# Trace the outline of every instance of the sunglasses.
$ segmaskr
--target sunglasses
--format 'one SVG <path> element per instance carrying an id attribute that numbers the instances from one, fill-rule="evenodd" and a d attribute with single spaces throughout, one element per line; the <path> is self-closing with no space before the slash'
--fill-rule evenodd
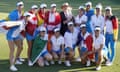
<path id="1" fill-rule="evenodd" d="M 85 28 L 87 27 L 83 27 L 81 28 Z"/>
<path id="2" fill-rule="evenodd" d="M 22 4 L 18 5 L 21 6 L 25 6 Z"/>
<path id="3" fill-rule="evenodd" d="M 43 32 L 47 32 L 45 31 L 40 31 Z"/>
<path id="4" fill-rule="evenodd" d="M 106 9 L 106 11 L 111 11 L 108 9 Z"/>
<path id="5" fill-rule="evenodd" d="M 57 31 L 54 33 L 59 32 L 61 31 Z"/>
<path id="6" fill-rule="evenodd" d="M 39 8 L 35 8 L 33 9 L 37 9 Z"/>
<path id="7" fill-rule="evenodd" d="M 71 24 L 69 26 L 71 27 L 75 25 Z"/>
<path id="8" fill-rule="evenodd" d="M 101 30 L 96 30 L 94 31 L 99 32 Z"/>
<path id="9" fill-rule="evenodd" d="M 97 8 L 95 9 L 99 9 L 101 8 Z"/>
<path id="10" fill-rule="evenodd" d="M 43 9 L 46 9 L 46 7 L 43 7 Z"/>

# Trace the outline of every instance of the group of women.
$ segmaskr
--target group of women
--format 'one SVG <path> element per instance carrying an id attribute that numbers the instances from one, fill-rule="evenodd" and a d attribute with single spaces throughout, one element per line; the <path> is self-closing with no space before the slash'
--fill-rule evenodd
<path id="1" fill-rule="evenodd" d="M 81 5 L 78 9 L 78 13 L 75 17 L 72 13 L 72 8 L 68 3 L 64 3 L 61 7 L 62 11 L 61 12 L 57 12 L 57 5 L 55 4 L 51 4 L 49 10 L 47 9 L 47 5 L 43 3 L 42 5 L 41 3 L 39 8 L 37 5 L 33 5 L 30 9 L 30 10 L 24 13 L 23 10 L 24 6 L 24 2 L 18 2 L 16 5 L 16 9 L 9 13 L 8 18 L 7 17 L 6 21 L 23 21 L 23 25 L 22 27 L 18 26 L 11 27 L 9 28 L 4 26 L 4 28 L 8 30 L 6 36 L 10 50 L 9 59 L 10 57 L 10 69 L 11 71 L 15 71 L 19 70 L 15 67 L 15 64 L 22 64 L 23 59 L 20 58 L 20 55 L 23 49 L 23 39 L 26 38 L 28 47 L 27 57 L 28 61 L 28 65 L 31 66 L 33 65 L 32 61 L 32 57 L 36 56 L 34 63 L 38 63 L 38 65 L 43 67 L 43 66 L 47 65 L 48 66 L 51 64 L 55 64 L 55 61 L 58 61 L 58 64 L 61 64 L 64 60 L 65 65 L 68 66 L 72 66 L 71 62 L 74 58 L 75 53 L 75 49 L 78 48 L 79 56 L 78 58 L 80 58 L 82 63 L 86 65 L 86 66 L 90 66 L 92 61 L 96 63 L 96 70 L 100 70 L 103 59 L 105 59 L 106 63 L 107 67 L 108 66 L 112 65 L 113 61 L 114 61 L 116 44 L 118 33 L 118 22 L 117 17 L 112 14 L 112 9 L 109 5 L 104 9 L 105 13 L 104 15 L 102 12 L 102 6 L 101 4 L 97 4 L 94 10 L 92 7 L 92 3 L 88 1 L 85 5 L 85 7 Z M 14 58 L 14 51 L 15 47 L 17 47 L 17 51 Z M 37 56 L 32 54 L 34 53 L 38 53 Z M 20 33 L 16 35 L 15 31 Z M 35 48 L 38 49 L 38 50 L 34 50 Z M 41 50 L 39 51 L 39 49 L 43 49 Z"/>

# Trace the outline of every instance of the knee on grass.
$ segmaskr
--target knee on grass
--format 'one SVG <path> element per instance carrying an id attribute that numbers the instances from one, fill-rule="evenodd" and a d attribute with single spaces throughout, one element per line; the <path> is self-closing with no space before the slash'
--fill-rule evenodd
<path id="1" fill-rule="evenodd" d="M 37 62 L 40 67 L 44 67 L 44 62 L 43 58 L 39 58 Z"/>

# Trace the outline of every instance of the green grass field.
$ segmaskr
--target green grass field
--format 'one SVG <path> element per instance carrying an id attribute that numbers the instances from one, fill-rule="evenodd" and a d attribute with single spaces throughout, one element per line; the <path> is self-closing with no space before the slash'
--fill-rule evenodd
<path id="1" fill-rule="evenodd" d="M 94 68 L 95 68 L 94 64 L 90 67 L 85 67 L 80 63 L 74 62 L 72 63 L 72 67 L 65 67 L 64 64 L 60 65 L 56 64 L 57 65 L 52 65 L 48 67 L 39 67 L 36 65 L 32 67 L 28 67 L 27 64 L 27 62 L 24 62 L 26 63 L 22 65 L 18 65 L 16 66 L 20 69 L 19 70 L 18 72 L 95 72 Z M 60 11 L 60 9 L 61 11 L 60 6 L 65 2 L 71 3 L 70 4 L 73 8 L 73 14 L 75 15 L 77 14 L 77 10 L 80 5 L 85 5 L 83 4 L 89 0 L 87 0 L 24 0 L 25 6 L 25 11 L 29 10 L 31 6 L 31 5 L 35 4 L 39 5 L 40 3 L 44 3 L 48 4 L 48 8 L 49 8 L 51 3 L 56 3 L 57 5 L 58 11 Z M 9 50 L 7 42 L 4 34 L 0 34 L 0 72 L 10 72 L 9 67 L 9 63 L 8 59 L 9 55 Z M 120 72 L 120 47 L 119 49 L 120 45 L 120 30 L 119 33 L 119 39 L 117 43 L 116 50 L 116 57 L 114 63 L 111 67 L 106 67 L 103 63 L 102 69 L 99 71 L 97 72 Z M 119 24 L 120 22 L 120 0 L 90 0 L 91 1 L 93 2 L 93 6 L 94 8 L 97 3 L 102 3 L 104 8 L 103 9 L 106 7 L 104 6 L 111 6 L 113 9 L 114 16 L 115 14 L 119 19 Z M 0 19 L 6 18 L 6 17 L 10 11 L 14 9 L 16 5 L 15 5 L 17 1 L 21 1 L 19 0 L 0 0 Z M 26 54 L 27 49 L 26 40 L 24 42 L 24 49 L 22 53 L 21 57 L 26 58 L 26 56 L 27 52 Z M 102 11 L 104 12 L 104 10 Z"/>

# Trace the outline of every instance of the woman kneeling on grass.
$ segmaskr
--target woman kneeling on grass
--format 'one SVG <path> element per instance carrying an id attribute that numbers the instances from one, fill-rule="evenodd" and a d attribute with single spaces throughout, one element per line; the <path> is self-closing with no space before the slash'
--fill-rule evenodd
<path id="1" fill-rule="evenodd" d="M 66 58 L 65 65 L 69 67 L 71 66 L 71 63 L 70 63 L 73 59 L 74 58 L 75 50 L 77 39 L 77 38 L 79 31 L 74 27 L 74 23 L 73 22 L 69 22 L 68 25 L 68 31 L 66 31 L 64 36 L 65 42 L 65 50 Z"/>
<path id="2" fill-rule="evenodd" d="M 58 60 L 58 64 L 61 64 L 63 62 L 61 60 L 65 58 L 64 47 L 64 37 L 60 35 L 60 28 L 55 28 L 54 30 L 54 34 L 51 38 L 51 42 L 52 48 L 51 52 L 54 59 L 54 60 Z M 51 64 L 54 64 L 54 61 L 51 61 Z"/>
<path id="3" fill-rule="evenodd" d="M 42 66 L 43 68 L 44 64 L 48 66 L 49 65 L 48 61 L 52 60 L 52 56 L 50 54 L 47 49 L 48 35 L 46 33 L 46 28 L 45 27 L 41 27 L 37 29 L 40 31 L 40 35 L 38 35 L 35 39 L 33 43 L 32 51 L 31 60 L 33 65 L 36 61 L 41 68 Z"/>
<path id="4" fill-rule="evenodd" d="M 105 37 L 101 34 L 100 33 L 100 27 L 95 27 L 95 31 L 94 29 L 95 33 L 93 36 L 93 45 L 94 51 L 93 51 L 95 55 L 96 66 L 96 70 L 100 70 L 101 69 L 101 65 L 103 58 L 103 57 L 107 58 L 107 55 L 108 51 L 106 47 L 105 46 Z"/>
<path id="5" fill-rule="evenodd" d="M 79 48 L 80 55 L 82 63 L 82 64 L 86 64 L 86 66 L 90 66 L 91 65 L 91 61 L 93 58 L 93 54 L 87 54 L 93 50 L 92 46 L 93 42 L 93 39 L 91 34 L 87 32 L 86 28 L 86 24 L 81 24 L 80 27 L 80 33 L 78 35 L 77 44 L 76 44 Z"/>

